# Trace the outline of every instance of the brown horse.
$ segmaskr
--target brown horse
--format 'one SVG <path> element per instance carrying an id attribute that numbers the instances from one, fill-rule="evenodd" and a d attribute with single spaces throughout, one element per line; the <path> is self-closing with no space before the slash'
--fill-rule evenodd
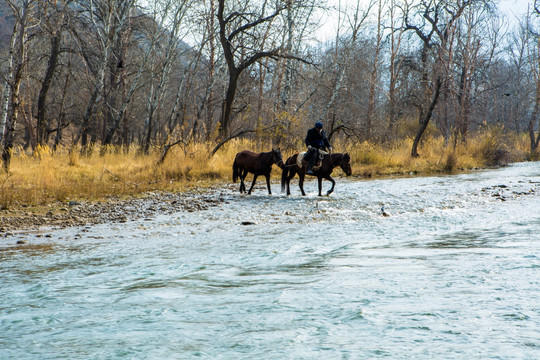
<path id="1" fill-rule="evenodd" d="M 344 171 L 347 176 L 350 176 L 352 172 L 350 162 L 350 157 L 348 153 L 333 153 L 324 155 L 321 166 L 318 170 L 314 171 L 314 176 L 316 176 L 318 180 L 318 184 L 319 196 L 321 196 L 323 178 L 328 180 L 332 183 L 332 187 L 328 191 L 326 195 L 330 195 L 333 191 L 335 186 L 335 182 L 330 175 L 335 167 L 339 166 Z M 286 190 L 287 195 L 290 195 L 290 181 L 298 172 L 299 178 L 299 185 L 302 195 L 306 195 L 303 188 L 304 179 L 306 174 L 306 167 L 304 163 L 301 168 L 298 166 L 297 161 L 298 154 L 295 154 L 287 159 L 283 168 L 281 184 L 282 186 L 282 191 Z"/>
<path id="2" fill-rule="evenodd" d="M 269 194 L 271 195 L 270 180 L 270 175 L 273 164 L 277 164 L 279 167 L 283 167 L 282 155 L 279 149 L 272 149 L 271 152 L 254 153 L 253 151 L 245 150 L 237 153 L 233 164 L 233 182 L 236 182 L 239 177 L 240 179 L 240 193 L 245 193 L 246 189 L 244 180 L 248 173 L 253 173 L 254 175 L 253 182 L 247 194 L 251 194 L 252 190 L 259 175 L 263 175 L 266 177 L 266 181 Z"/>

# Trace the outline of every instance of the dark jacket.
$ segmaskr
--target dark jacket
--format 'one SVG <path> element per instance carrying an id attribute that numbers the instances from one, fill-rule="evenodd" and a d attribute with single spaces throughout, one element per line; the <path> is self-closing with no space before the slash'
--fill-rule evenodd
<path id="1" fill-rule="evenodd" d="M 319 149 L 330 148 L 331 146 L 323 129 L 319 133 L 315 127 L 308 130 L 307 135 L 305 139 L 306 146 L 311 146 L 311 147 Z"/>

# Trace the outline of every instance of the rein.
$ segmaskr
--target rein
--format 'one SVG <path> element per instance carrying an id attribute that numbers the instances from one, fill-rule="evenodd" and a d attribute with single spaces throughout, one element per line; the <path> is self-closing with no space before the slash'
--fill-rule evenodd
<path id="1" fill-rule="evenodd" d="M 330 161 L 332 168 L 334 168 L 338 166 L 341 166 L 344 160 L 344 157 L 342 153 L 341 155 L 341 161 L 336 165 L 334 165 L 333 158 L 332 159 L 332 154 L 328 154 L 330 155 Z"/>
<path id="2" fill-rule="evenodd" d="M 270 162 L 271 162 L 270 166 L 275 163 L 275 164 L 279 166 L 279 163 L 285 164 L 282 158 L 278 160 L 280 161 L 275 161 L 276 159 L 275 160 L 276 156 L 276 154 L 273 149 L 271 153 L 272 156 Z"/>

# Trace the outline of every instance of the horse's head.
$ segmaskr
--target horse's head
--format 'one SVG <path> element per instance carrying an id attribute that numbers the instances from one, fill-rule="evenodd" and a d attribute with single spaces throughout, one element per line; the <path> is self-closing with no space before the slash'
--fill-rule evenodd
<path id="1" fill-rule="evenodd" d="M 280 149 L 272 149 L 272 156 L 273 162 L 281 168 L 285 167 L 284 166 L 284 163 L 282 157 L 282 155 Z"/>
<path id="2" fill-rule="evenodd" d="M 344 153 L 342 156 L 342 157 L 341 161 L 339 165 L 342 170 L 344 171 L 347 176 L 349 176 L 353 173 L 352 172 L 350 161 L 350 156 L 348 153 Z"/>

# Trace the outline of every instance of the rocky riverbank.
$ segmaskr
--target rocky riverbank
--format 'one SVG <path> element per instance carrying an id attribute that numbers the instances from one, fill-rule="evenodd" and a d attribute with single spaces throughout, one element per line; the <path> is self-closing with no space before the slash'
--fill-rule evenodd
<path id="1" fill-rule="evenodd" d="M 152 192 L 136 198 L 122 199 L 113 196 L 103 201 L 94 202 L 80 201 L 71 201 L 67 203 L 58 202 L 38 207 L 30 207 L 22 205 L 16 205 L 9 208 L 0 210 L 0 236 L 7 236 L 17 232 L 34 231 L 43 228 L 61 228 L 92 225 L 104 223 L 119 223 L 144 218 L 150 218 L 162 214 L 171 214 L 176 212 L 185 211 L 191 212 L 203 210 L 220 204 L 225 201 L 223 191 L 214 189 L 205 189 L 201 191 L 194 191 L 183 193 L 174 193 Z"/>

